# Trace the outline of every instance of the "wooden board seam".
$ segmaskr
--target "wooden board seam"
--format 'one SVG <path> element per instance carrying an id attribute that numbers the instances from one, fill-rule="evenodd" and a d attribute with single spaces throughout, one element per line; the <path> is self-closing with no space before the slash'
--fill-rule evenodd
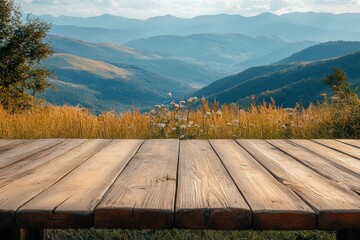
<path id="1" fill-rule="evenodd" d="M 4 153 L 17 147 L 20 147 L 25 144 L 31 143 L 32 140 L 27 140 L 29 141 L 23 140 L 25 141 L 17 140 L 13 140 L 11 141 L 10 141 L 6 143 L 1 145 L 0 148 L 0 154 Z M 10 148 L 9 146 L 10 144 Z M 19 141 L 21 142 L 18 142 Z"/>
<path id="2" fill-rule="evenodd" d="M 178 150 L 178 157 L 177 161 L 176 176 L 176 186 L 175 190 L 174 207 L 173 222 L 173 226 L 176 226 L 176 214 L 177 198 L 178 191 L 179 177 L 179 172 L 180 156 L 180 141 L 178 141 L 179 145 Z"/>
<path id="3" fill-rule="evenodd" d="M 249 208 L 251 213 L 251 227 L 254 227 L 254 222 L 253 224 L 254 218 L 254 216 L 253 211 L 248 201 L 243 193 L 235 181 L 232 175 L 231 175 L 223 161 L 215 149 L 211 142 L 211 141 L 208 140 L 209 143 L 211 147 L 219 159 L 221 163 L 225 169 L 227 173 L 230 177 L 234 184 L 238 190 L 241 196 L 242 196 Z M 235 139 L 234 141 L 236 142 Z M 240 147 L 242 148 L 241 145 Z"/>
<path id="4" fill-rule="evenodd" d="M 87 140 L 82 143 L 79 143 L 81 144 L 75 146 L 68 151 L 61 154 L 57 156 L 55 156 L 49 160 L 43 163 L 36 167 L 40 167 L 54 160 L 55 159 L 59 158 L 71 151 L 81 146 L 87 142 L 89 140 Z M 23 176 L 27 175 L 28 172 L 32 170 L 33 169 L 29 169 L 27 172 L 23 172 L 25 173 L 19 175 L 14 179 L 9 180 L 6 184 L 2 185 L 0 185 L 0 189 L 8 184 L 12 183 L 12 182 L 17 180 L 17 178 L 19 178 L 23 177 Z M 13 165 L 15 164 L 9 164 L 11 165 L 7 165 L 4 169 L 9 166 Z M 30 157 L 32 156 L 28 156 L 26 158 Z M 60 142 L 60 144 L 62 143 L 64 142 Z M 58 147 L 57 145 L 55 148 Z M 44 151 L 46 151 L 45 149 Z M 18 160 L 17 162 L 19 162 Z M 1 168 L 0 170 L 2 170 Z"/>
<path id="5" fill-rule="evenodd" d="M 359 174 L 355 172 L 351 169 L 343 166 L 333 161 L 332 161 L 326 157 L 321 155 L 314 151 L 300 145 L 296 143 L 289 140 L 286 140 L 286 142 L 293 145 L 294 146 L 304 150 L 311 153 L 312 154 L 327 161 L 328 163 L 342 171 L 347 172 L 347 173 L 352 175 L 355 177 L 359 177 Z M 312 169 L 321 175 L 329 179 L 334 181 L 334 180 L 327 177 L 320 172 L 319 172 L 315 169 L 309 166 L 305 165 L 306 166 Z M 297 160 L 296 157 L 291 156 L 294 158 Z M 340 153 L 342 152 L 336 151 Z M 332 148 L 329 149 L 333 150 Z M 289 154 L 288 154 L 288 155 L 292 156 Z M 285 151 L 284 153 L 286 153 Z M 354 158 L 353 156 L 352 158 Z"/>
<path id="6" fill-rule="evenodd" d="M 81 162 L 77 165 L 75 167 L 60 178 L 51 185 L 47 187 L 37 194 L 23 204 L 19 206 L 17 210 L 15 212 L 15 216 L 18 209 L 20 209 L 31 201 L 39 195 L 41 194 L 54 185 L 60 181 L 75 170 L 76 169 L 84 163 L 94 155 L 104 148 L 111 140 L 104 142 L 102 146 L 90 156 L 85 159 L 85 160 Z M 87 142 L 87 141 L 83 143 L 83 144 Z M 79 146 L 82 145 L 81 143 Z M 15 217 L 14 220 L 16 219 Z"/>
<path id="7" fill-rule="evenodd" d="M 347 153 L 347 152 L 342 151 L 337 149 L 321 143 L 313 140 L 313 139 L 310 140 L 316 143 L 326 147 L 332 149 L 336 151 L 347 155 L 356 159 L 360 160 L 360 158 L 357 157 Z M 356 148 L 358 148 L 352 145 L 349 145 L 345 143 L 338 141 L 336 141 L 340 144 L 344 144 L 344 145 Z"/>
<path id="8" fill-rule="evenodd" d="M 360 148 L 360 147 L 357 146 L 345 141 L 341 141 L 341 139 L 333 139 L 336 141 L 340 143 L 348 145 L 352 147 L 359 148 Z M 360 141 L 359 139 L 354 139 L 352 140 L 356 140 Z"/>
<path id="9" fill-rule="evenodd" d="M 282 179 L 277 176 L 257 159 L 252 153 L 245 148 L 244 147 L 242 148 L 246 151 L 265 169 L 278 181 L 287 188 L 295 194 L 304 202 L 315 212 L 316 224 L 316 228 L 318 228 L 318 216 L 319 212 L 316 208 L 300 195 L 295 191 L 284 184 L 283 181 L 285 179 Z M 242 147 L 242 146 L 237 140 L 236 142 Z M 275 147 L 277 149 L 281 151 L 281 150 Z M 291 155 L 290 157 L 292 158 Z M 272 144 L 271 146 L 273 146 Z"/>
<path id="10" fill-rule="evenodd" d="M 61 141 L 55 143 L 50 145 L 45 148 L 31 154 L 27 156 L 21 158 L 16 161 L 9 163 L 9 164 L 2 167 L 0 167 L 0 170 L 15 164 L 18 162 L 20 162 L 25 159 L 28 158 L 30 158 L 40 153 L 48 150 L 53 147 L 55 147 L 59 145 L 65 141 L 65 139 L 61 139 Z"/>
<path id="11" fill-rule="evenodd" d="M 332 182 L 336 185 L 342 188 L 346 188 L 340 184 L 335 180 L 329 176 L 328 176 L 324 174 L 316 168 L 308 165 L 300 160 L 296 157 L 289 153 L 277 147 L 269 141 L 267 140 L 265 141 L 274 147 L 275 147 L 280 151 L 295 160 L 299 163 L 308 168 L 316 173 Z M 320 157 L 333 166 L 339 169 L 340 171 L 345 170 L 345 172 L 346 172 L 354 176 L 354 177 L 358 177 L 358 174 L 344 167 L 343 167 L 336 163 L 334 163 L 330 160 L 318 154 L 315 155 L 319 157 Z M 312 153 L 312 151 L 302 147 L 288 140 L 285 141 L 295 147 L 297 147 L 301 150 L 308 151 L 311 153 Z M 352 191 L 358 194 L 360 194 L 358 192 L 350 188 L 348 190 Z"/>
<path id="12" fill-rule="evenodd" d="M 142 142 L 134 153 L 129 159 L 117 176 L 114 180 L 108 187 L 102 196 L 100 201 L 94 206 L 94 208 L 92 216 L 92 226 L 94 226 L 94 223 L 95 209 L 97 209 L 97 208 L 108 193 L 109 191 L 112 187 L 116 181 L 117 181 L 121 174 L 127 167 L 135 155 L 138 153 L 142 146 L 145 142 L 146 141 L 142 139 L 141 138 Z M 134 216 L 134 208 L 132 208 L 132 216 Z"/>

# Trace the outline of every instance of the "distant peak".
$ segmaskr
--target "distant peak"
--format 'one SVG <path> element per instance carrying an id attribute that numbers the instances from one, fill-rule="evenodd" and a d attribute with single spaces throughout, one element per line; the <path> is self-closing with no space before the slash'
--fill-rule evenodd
<path id="1" fill-rule="evenodd" d="M 169 19 L 177 19 L 177 17 L 173 15 L 169 14 L 161 16 L 156 16 L 148 18 L 147 20 L 160 19 L 164 19 L 162 18 Z"/>
<path id="2" fill-rule="evenodd" d="M 262 13 L 258 15 L 256 16 L 258 17 L 277 17 L 279 16 L 270 12 L 264 12 L 266 13 Z"/>

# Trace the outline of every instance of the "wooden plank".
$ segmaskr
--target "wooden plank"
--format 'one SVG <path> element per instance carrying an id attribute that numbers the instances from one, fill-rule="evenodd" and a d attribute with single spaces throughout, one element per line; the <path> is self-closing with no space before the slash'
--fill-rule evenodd
<path id="1" fill-rule="evenodd" d="M 30 201 L 16 212 L 16 225 L 25 228 L 87 228 L 92 227 L 93 211 L 96 205 L 100 202 L 101 198 L 118 176 L 128 162 L 136 152 L 142 143 L 142 140 L 112 140 L 110 143 L 65 177 Z"/>
<path id="2" fill-rule="evenodd" d="M 253 215 L 253 228 L 265 230 L 281 230 L 312 229 L 316 228 L 316 219 L 315 212 L 299 197 L 291 190 L 278 181 L 247 152 L 242 148 L 233 140 L 211 140 L 210 142 L 217 153 L 240 190 L 244 196 L 252 211 Z"/>
<path id="3" fill-rule="evenodd" d="M 280 181 L 294 191 L 312 207 L 317 214 L 317 227 L 320 229 L 329 230 L 356 229 L 360 229 L 360 198 L 356 193 L 347 190 L 341 187 L 332 181 L 320 175 L 268 143 L 262 140 L 238 140 L 239 144 L 243 147 L 273 175 Z"/>
<path id="4" fill-rule="evenodd" d="M 137 153 L 122 172 L 95 210 L 94 217 L 94 226 L 102 228 L 172 228 L 174 221 L 174 210 L 176 186 L 176 178 L 178 158 L 179 140 L 174 140 L 171 139 L 167 140 L 146 140 Z"/>
<path id="5" fill-rule="evenodd" d="M 37 141 L 33 139 L 0 139 L 0 144 L 1 148 L 3 146 L 19 143 L 19 144 L 21 143 L 30 142 Z"/>
<path id="6" fill-rule="evenodd" d="M 356 147 L 351 146 L 337 141 L 336 140 L 320 139 L 322 140 L 315 139 L 317 140 L 312 140 L 318 143 L 333 149 L 341 152 L 350 156 L 360 159 L 360 149 Z"/>
<path id="7" fill-rule="evenodd" d="M 27 144 L 21 144 L 20 146 L 13 149 L 5 152 L 0 155 L 0 169 L 5 167 L 32 155 L 52 147 L 64 141 L 64 139 L 42 139 L 35 141 L 31 141 Z"/>
<path id="8" fill-rule="evenodd" d="M 6 168 L 0 169 L 0 187 L 1 187 L 16 179 L 21 177 L 28 173 L 28 172 L 37 168 L 43 164 L 53 160 L 57 160 L 60 156 L 66 153 L 82 144 L 88 140 L 82 139 L 69 139 L 58 144 L 52 147 L 39 152 L 32 155 L 26 158 L 24 158 L 11 165 L 7 166 Z"/>
<path id="9" fill-rule="evenodd" d="M 330 161 L 325 158 L 315 154 L 291 142 L 283 140 L 268 140 L 268 142 L 289 155 L 300 162 L 318 173 L 328 178 L 334 180 L 338 184 L 344 187 L 344 188 L 351 189 L 359 193 L 360 193 L 360 175 L 349 170 L 334 162 Z"/>
<path id="10" fill-rule="evenodd" d="M 15 148 L 20 146 L 24 144 L 28 144 L 35 141 L 36 140 L 8 140 L 2 144 L 0 144 L 0 159 L 2 154 Z"/>
<path id="11" fill-rule="evenodd" d="M 15 211 L 18 209 L 30 200 L 48 188 L 61 179 L 72 170 L 77 167 L 98 151 L 110 141 L 108 140 L 89 140 L 84 144 L 77 148 L 57 158 L 57 161 L 52 161 L 47 164 L 45 164 L 21 177 L 0 188 L 0 228 L 4 228 L 13 226 L 15 221 Z"/>
<path id="12" fill-rule="evenodd" d="M 319 144 L 311 141 L 305 140 L 290 140 L 290 141 L 319 155 L 322 156 L 338 165 L 348 169 L 354 172 L 355 173 L 360 174 L 360 162 L 359 160 L 347 155 Z"/>
<path id="13" fill-rule="evenodd" d="M 5 145 L 13 141 L 17 141 L 16 140 L 8 139 L 0 139 L 0 146 Z"/>
<path id="14" fill-rule="evenodd" d="M 360 140 L 356 139 L 337 139 L 337 141 L 350 145 L 355 147 L 360 148 Z"/>
<path id="15" fill-rule="evenodd" d="M 235 229 L 246 229 L 251 228 L 252 217 L 250 209 L 223 165 L 207 140 L 185 140 L 180 142 L 180 153 L 178 175 L 178 185 L 176 203 L 176 218 L 175 216 L 176 227 L 192 229 L 220 229 L 224 230 Z"/>
<path id="16" fill-rule="evenodd" d="M 21 140 L 13 139 L 0 139 L 0 147 L 5 146 L 12 143 L 15 143 Z"/>

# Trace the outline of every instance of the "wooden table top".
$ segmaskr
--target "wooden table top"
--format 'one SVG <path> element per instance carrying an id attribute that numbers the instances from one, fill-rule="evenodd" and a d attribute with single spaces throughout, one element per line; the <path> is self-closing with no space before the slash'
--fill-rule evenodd
<path id="1" fill-rule="evenodd" d="M 120 228 L 151 229 L 174 228 L 201 229 L 260 229 L 264 230 L 311 229 L 336 230 L 360 229 L 360 140 L 180 140 L 170 139 L 162 140 L 45 139 L 38 140 L 0 140 L 0 228 L 10 228 L 16 226 L 24 228 Z"/>

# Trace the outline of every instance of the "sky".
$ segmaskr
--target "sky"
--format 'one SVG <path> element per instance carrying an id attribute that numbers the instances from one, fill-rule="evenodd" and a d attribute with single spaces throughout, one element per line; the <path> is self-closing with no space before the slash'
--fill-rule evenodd
<path id="1" fill-rule="evenodd" d="M 189 18 L 201 15 L 211 15 L 223 13 L 226 14 L 239 14 L 245 16 L 251 16 L 266 12 L 281 14 L 291 12 L 307 12 L 311 11 L 316 12 L 345 13 L 360 12 L 360 0 L 14 0 L 20 5 L 23 12 L 37 15 L 48 14 L 55 16 L 63 15 L 85 17 L 109 14 L 131 18 L 144 19 L 154 16 L 159 16 L 169 14 L 179 17 Z"/>

